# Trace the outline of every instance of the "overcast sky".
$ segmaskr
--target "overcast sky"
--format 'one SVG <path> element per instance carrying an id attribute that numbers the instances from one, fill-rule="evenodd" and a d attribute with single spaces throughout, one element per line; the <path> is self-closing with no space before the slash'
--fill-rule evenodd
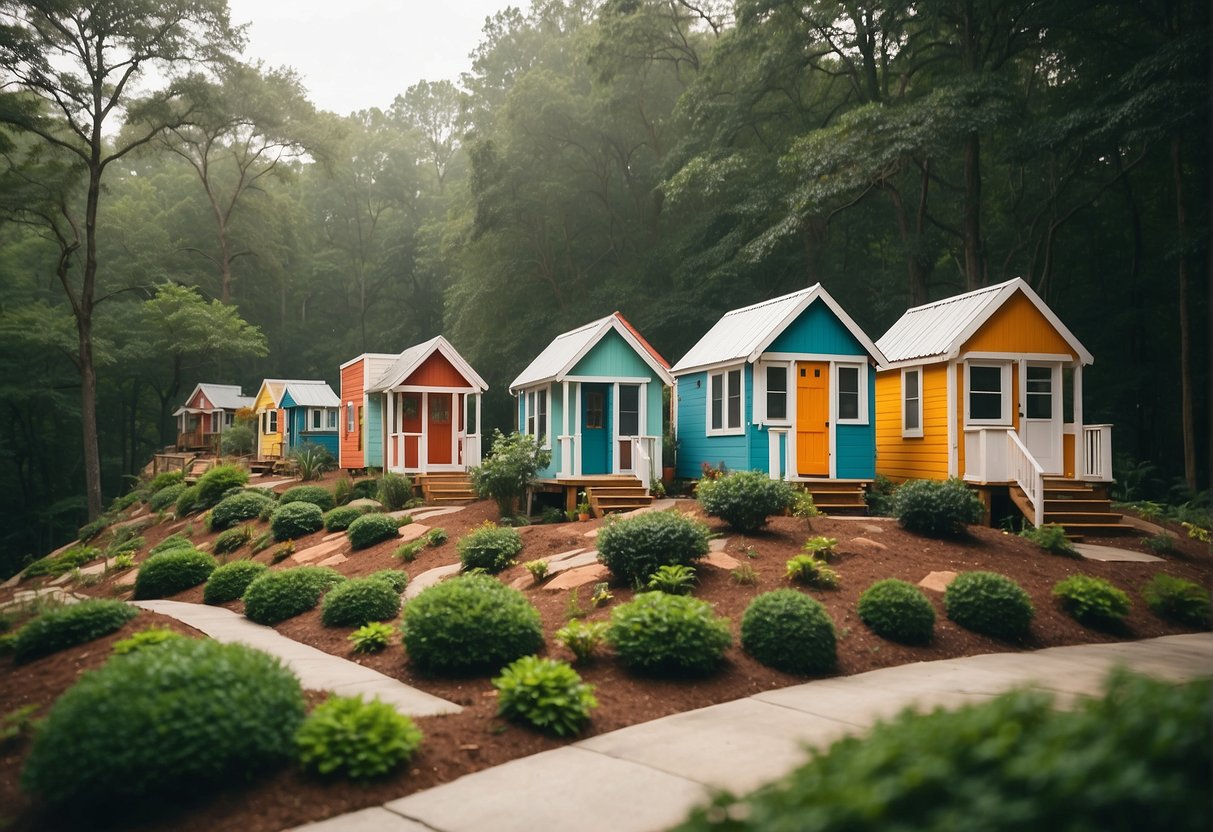
<path id="1" fill-rule="evenodd" d="M 373 106 L 387 108 L 396 96 L 420 80 L 458 80 L 459 75 L 470 68 L 469 54 L 479 42 L 485 18 L 510 5 L 529 9 L 527 0 L 314 0 L 228 0 L 233 23 L 250 23 L 245 60 L 259 59 L 272 66 L 290 65 L 299 73 L 314 105 L 343 115 Z"/>

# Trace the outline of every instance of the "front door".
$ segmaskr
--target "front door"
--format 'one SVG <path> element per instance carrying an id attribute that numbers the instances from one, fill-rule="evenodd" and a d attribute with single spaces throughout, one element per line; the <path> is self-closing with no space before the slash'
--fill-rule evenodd
<path id="1" fill-rule="evenodd" d="M 1041 466 L 1045 474 L 1064 474 L 1061 378 L 1061 364 L 1054 362 L 1025 362 L 1021 367 L 1019 411 L 1020 422 L 1019 435 L 1024 444 Z"/>
<path id="2" fill-rule="evenodd" d="M 582 465 L 582 475 L 597 475 L 610 473 L 610 451 L 608 416 L 610 412 L 609 386 L 605 384 L 595 384 L 585 383 L 581 387 Z"/>
<path id="3" fill-rule="evenodd" d="M 451 465 L 453 461 L 453 442 L 452 395 L 444 393 L 428 393 L 427 460 L 428 465 Z"/>
<path id="4" fill-rule="evenodd" d="M 417 470 L 419 466 L 419 438 L 422 431 L 422 419 L 421 415 L 422 397 L 421 392 L 406 392 L 401 394 L 398 407 L 399 433 L 405 434 L 403 441 L 404 454 L 403 467 L 407 470 Z M 396 458 L 396 465 L 401 464 Z"/>
<path id="5" fill-rule="evenodd" d="M 797 367 L 797 411 L 796 415 L 797 471 L 800 476 L 829 476 L 829 364 L 825 362 L 798 362 Z"/>

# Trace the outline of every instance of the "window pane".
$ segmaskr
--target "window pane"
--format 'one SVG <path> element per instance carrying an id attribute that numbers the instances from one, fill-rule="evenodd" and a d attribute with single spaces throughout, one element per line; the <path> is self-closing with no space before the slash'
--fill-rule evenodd
<path id="1" fill-rule="evenodd" d="M 990 393 L 972 392 L 970 396 L 970 419 L 995 420 L 1002 418 L 1002 398 L 1000 393 Z"/>
<path id="2" fill-rule="evenodd" d="M 724 393 L 723 388 L 724 378 L 723 374 L 714 374 L 710 376 L 711 396 L 711 414 L 710 424 L 712 430 L 720 430 L 723 426 L 723 397 Z"/>
<path id="3" fill-rule="evenodd" d="M 919 407 L 920 401 L 919 394 L 919 370 L 903 373 L 903 398 L 904 430 L 920 430 Z"/>
<path id="4" fill-rule="evenodd" d="M 741 427 L 741 370 L 733 370 L 728 372 L 728 427 L 732 429 Z"/>
<path id="5" fill-rule="evenodd" d="M 321 429 L 322 425 L 322 411 L 318 409 L 312 411 L 312 427 L 315 431 Z"/>
<path id="6" fill-rule="evenodd" d="M 969 366 L 969 415 L 970 419 L 991 420 L 1003 419 L 1003 395 L 1002 386 L 1003 374 L 1001 366 Z"/>
<path id="7" fill-rule="evenodd" d="M 838 419 L 859 419 L 859 367 L 838 367 L 837 374 L 838 396 Z"/>
<path id="8" fill-rule="evenodd" d="M 1001 367 L 985 366 L 970 366 L 970 390 L 976 392 L 1001 393 L 1002 385 L 1002 371 Z"/>
<path id="9" fill-rule="evenodd" d="M 328 411 L 327 422 L 327 428 L 331 430 L 337 430 L 338 413 L 336 409 L 331 409 Z"/>
<path id="10" fill-rule="evenodd" d="M 538 418 L 537 425 L 537 437 L 546 437 L 548 432 L 547 425 L 547 390 L 537 392 L 537 414 Z"/>
<path id="11" fill-rule="evenodd" d="M 450 400 L 447 396 L 441 395 L 431 395 L 429 402 L 429 419 L 430 423 L 446 424 L 450 422 L 451 418 L 450 409 Z"/>
<path id="12" fill-rule="evenodd" d="M 1026 374 L 1026 395 L 1025 410 L 1027 418 L 1038 419 L 1052 419 L 1052 369 L 1048 367 L 1028 366 Z"/>
<path id="13" fill-rule="evenodd" d="M 586 393 L 585 404 L 585 428 L 590 429 L 603 429 L 603 421 L 604 398 L 601 392 L 592 391 Z"/>
<path id="14" fill-rule="evenodd" d="M 620 385 L 620 416 L 619 435 L 624 437 L 640 435 L 639 416 L 639 385 Z"/>
<path id="15" fill-rule="evenodd" d="M 767 386 L 766 401 L 767 419 L 787 419 L 787 367 L 767 367 L 766 372 L 766 380 Z"/>

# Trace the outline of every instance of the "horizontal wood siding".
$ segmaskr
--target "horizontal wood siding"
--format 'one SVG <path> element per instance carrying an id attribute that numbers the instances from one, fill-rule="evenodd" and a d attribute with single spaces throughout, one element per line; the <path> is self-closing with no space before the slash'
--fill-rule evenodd
<path id="1" fill-rule="evenodd" d="M 359 446 L 358 436 L 357 409 L 362 406 L 364 387 L 365 359 L 360 359 L 341 369 L 340 386 L 340 395 L 341 403 L 338 432 L 339 466 L 346 469 L 362 468 L 366 466 L 364 453 Z M 352 403 L 355 409 L 355 420 L 354 431 L 348 432 L 347 405 Z"/>
<path id="2" fill-rule="evenodd" d="M 864 425 L 837 425 L 836 448 L 837 455 L 836 476 L 840 479 L 874 479 L 876 468 L 876 372 L 870 368 L 867 374 L 868 385 L 867 408 L 868 423 Z"/>
<path id="3" fill-rule="evenodd" d="M 867 356 L 866 350 L 823 302 L 815 301 L 808 306 L 772 343 L 765 351 L 810 354 L 824 354 L 854 356 Z"/>
<path id="4" fill-rule="evenodd" d="M 895 480 L 916 479 L 946 479 L 948 472 L 948 426 L 946 364 L 935 364 L 922 367 L 923 421 L 923 438 L 903 438 L 901 427 L 901 370 L 892 370 L 879 373 L 876 380 L 876 471 Z"/>
<path id="5" fill-rule="evenodd" d="M 1077 358 L 1074 352 L 1048 320 L 1023 293 L 1016 291 L 962 347 L 961 352 L 982 352 L 1064 354 Z"/>
<path id="6" fill-rule="evenodd" d="M 723 462 L 729 470 L 748 470 L 751 462 L 749 437 L 745 434 L 730 436 L 706 436 L 706 408 L 707 378 L 704 372 L 681 376 L 677 381 L 678 411 L 678 433 L 679 445 L 676 475 L 682 478 L 700 478 L 701 466 L 705 462 L 714 467 Z M 748 422 L 751 375 L 747 366 L 744 400 L 742 404 L 743 420 Z"/>
<path id="7" fill-rule="evenodd" d="M 472 385 L 440 352 L 434 352 L 406 379 L 401 383 L 407 385 L 438 387 L 467 387 Z"/>

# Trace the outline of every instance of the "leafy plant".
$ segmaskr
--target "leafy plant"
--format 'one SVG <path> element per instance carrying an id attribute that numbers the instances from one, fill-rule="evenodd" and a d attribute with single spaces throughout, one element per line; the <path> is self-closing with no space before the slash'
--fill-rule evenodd
<path id="1" fill-rule="evenodd" d="M 202 505 L 199 499 L 199 490 L 197 484 L 193 484 L 185 487 L 177 496 L 174 507 L 175 513 L 178 518 L 182 518 L 196 511 L 204 509 L 206 506 Z"/>
<path id="2" fill-rule="evenodd" d="M 366 578 L 382 581 L 392 588 L 394 592 L 398 594 L 402 593 L 407 586 L 409 578 L 407 573 L 402 570 L 392 569 L 387 569 L 374 572 Z"/>
<path id="3" fill-rule="evenodd" d="M 357 627 L 373 621 L 381 621 L 394 618 L 399 614 L 401 602 L 399 593 L 386 580 L 368 577 L 346 581 L 334 587 L 325 595 L 321 608 L 321 620 L 325 627 Z"/>
<path id="4" fill-rule="evenodd" d="M 630 584 L 645 580 L 663 565 L 692 565 L 708 553 L 708 529 L 703 523 L 676 511 L 647 512 L 634 517 L 610 522 L 603 526 L 597 538 L 599 558 L 608 568 L 616 579 Z"/>
<path id="5" fill-rule="evenodd" d="M 416 540 L 404 543 L 397 547 L 393 553 L 394 557 L 404 562 L 412 562 L 423 549 L 425 545 L 423 540 Z"/>
<path id="6" fill-rule="evenodd" d="M 832 670 L 836 663 L 836 638 L 833 623 L 825 609 L 820 603 L 798 591 L 790 589 L 780 589 L 758 595 L 747 607 L 741 621 L 741 642 L 743 649 L 761 663 L 786 672 L 801 674 L 823 673 Z"/>
<path id="7" fill-rule="evenodd" d="M 270 518 L 270 526 L 275 540 L 280 541 L 302 537 L 323 529 L 323 514 L 321 508 L 314 503 L 301 501 L 282 504 L 276 508 Z"/>
<path id="8" fill-rule="evenodd" d="M 137 632 L 127 639 L 119 640 L 113 644 L 113 655 L 125 655 L 149 648 L 157 646 L 176 639 L 182 639 L 186 637 L 175 631 L 163 628 L 151 628 Z"/>
<path id="9" fill-rule="evenodd" d="M 251 582 L 267 571 L 268 567 L 264 564 L 248 560 L 238 560 L 218 566 L 210 575 L 203 590 L 204 603 L 214 605 L 225 603 L 241 598 Z"/>
<path id="10" fill-rule="evenodd" d="M 525 562 L 523 566 L 531 576 L 535 583 L 539 583 L 547 576 L 549 569 L 547 561 L 540 559 Z"/>
<path id="11" fill-rule="evenodd" d="M 245 616 L 256 623 L 272 625 L 315 608 L 324 593 L 346 580 L 341 574 L 327 567 L 303 566 L 296 568 L 265 572 L 250 582 L 243 596 Z"/>
<path id="12" fill-rule="evenodd" d="M 1020 536 L 1024 537 L 1049 553 L 1075 558 L 1080 557 L 1070 541 L 1067 537 L 1063 526 L 1056 524 L 1044 524 L 1039 527 L 1026 527 L 1020 532 Z"/>
<path id="13" fill-rule="evenodd" d="M 250 548 L 251 554 L 256 555 L 270 546 L 274 542 L 273 533 L 268 531 L 263 533 L 254 540 Z"/>
<path id="14" fill-rule="evenodd" d="M 1056 583 L 1052 591 L 1053 596 L 1059 599 L 1065 611 L 1081 623 L 1101 629 L 1115 629 L 1122 625 L 1131 608 L 1131 603 L 1127 594 L 1104 579 L 1092 576 L 1076 574 Z"/>
<path id="15" fill-rule="evenodd" d="M 1172 535 L 1164 531 L 1146 538 L 1144 542 L 1155 554 L 1162 555 L 1171 554 L 1175 552 L 1175 540 Z"/>
<path id="16" fill-rule="evenodd" d="M 218 565 L 213 556 L 193 549 L 173 549 L 145 560 L 137 571 L 133 595 L 135 599 L 165 598 L 205 582 Z"/>
<path id="17" fill-rule="evenodd" d="M 872 485 L 865 493 L 865 500 L 869 514 L 873 516 L 888 516 L 893 514 L 894 497 L 898 487 L 889 477 L 878 473 Z"/>
<path id="18" fill-rule="evenodd" d="M 706 514 L 721 518 L 739 533 L 752 533 L 765 525 L 769 516 L 782 514 L 793 504 L 795 491 L 791 484 L 785 481 L 771 478 L 766 474 L 759 471 L 730 473 L 715 479 L 702 479 L 696 491 L 696 497 Z"/>
<path id="19" fill-rule="evenodd" d="M 193 549 L 193 542 L 187 537 L 180 533 L 175 533 L 170 535 L 151 548 L 149 552 L 149 556 L 154 556 L 166 551 L 177 549 Z"/>
<path id="20" fill-rule="evenodd" d="M 39 705 L 35 703 L 16 708 L 0 716 L 0 749 L 12 741 L 32 733 L 35 726 L 34 716 L 39 709 Z"/>
<path id="21" fill-rule="evenodd" d="M 569 591 L 566 601 L 565 616 L 565 620 L 572 620 L 580 618 L 587 614 L 588 610 L 581 604 L 578 587 L 573 587 Z"/>
<path id="22" fill-rule="evenodd" d="M 807 540 L 802 546 L 801 552 L 826 562 L 831 562 L 837 555 L 835 548 L 838 542 L 837 539 L 821 536 L 817 536 Z"/>
<path id="23" fill-rule="evenodd" d="M 789 580 L 819 588 L 832 589 L 838 587 L 839 579 L 837 573 L 823 561 L 810 555 L 795 555 L 786 562 L 785 577 Z"/>
<path id="24" fill-rule="evenodd" d="M 56 556 L 46 556 L 32 563 L 26 567 L 22 574 L 26 578 L 42 576 L 58 576 L 84 565 L 101 556 L 100 550 L 90 546 L 78 545 L 70 548 Z"/>
<path id="25" fill-rule="evenodd" d="M 372 621 L 354 630 L 348 637 L 353 646 L 353 651 L 357 653 L 369 653 L 378 652 L 386 648 L 397 631 L 395 627 L 387 623 L 376 621 Z"/>
<path id="26" fill-rule="evenodd" d="M 590 720 L 590 711 L 598 706 L 592 686 L 583 682 L 578 674 L 566 663 L 550 659 L 542 659 L 532 655 L 519 658 L 506 667 L 492 682 L 498 693 L 498 711 L 501 716 L 528 724 L 539 730 L 562 737 L 579 733 Z"/>
<path id="27" fill-rule="evenodd" d="M 1140 592 L 1150 610 L 1157 615 L 1185 626 L 1208 630 L 1213 622 L 1213 609 L 1211 609 L 1210 593 L 1197 583 L 1158 572 Z"/>
<path id="28" fill-rule="evenodd" d="M 339 506 L 323 514 L 324 527 L 328 532 L 345 531 L 352 522 L 361 517 L 364 513 L 359 507 Z"/>
<path id="29" fill-rule="evenodd" d="M 651 592 L 639 595 L 632 601 L 618 607 L 613 611 L 607 637 L 624 664 L 639 671 L 674 675 L 707 673 L 719 665 L 725 649 L 733 642 L 728 621 L 715 615 L 710 604 L 690 597 Z"/>
<path id="30" fill-rule="evenodd" d="M 754 586 L 758 584 L 759 580 L 758 572 L 749 564 L 743 564 L 731 570 L 730 575 L 732 581 L 738 585 L 745 586 Z"/>
<path id="31" fill-rule="evenodd" d="M 232 424 L 223 431 L 220 444 L 221 451 L 226 456 L 246 456 L 251 454 L 255 445 L 256 436 L 252 427 L 241 424 Z"/>
<path id="32" fill-rule="evenodd" d="M 1192 522 L 1182 521 L 1181 524 L 1186 531 L 1189 538 L 1207 544 L 1211 542 L 1210 530 Z"/>
<path id="33" fill-rule="evenodd" d="M 409 478 L 398 474 L 389 473 L 383 475 L 378 481 L 376 497 L 387 511 L 397 511 L 406 507 L 413 495 L 413 486 Z"/>
<path id="34" fill-rule="evenodd" d="M 300 762 L 305 769 L 324 775 L 340 774 L 352 779 L 365 779 L 385 775 L 414 754 L 423 741 L 423 735 L 410 718 L 400 714 L 391 706 L 377 700 L 365 703 L 361 697 L 331 696 L 313 710 L 298 729 L 296 740 Z"/>
<path id="35" fill-rule="evenodd" d="M 249 472 L 242 467 L 234 465 L 217 465 L 204 473 L 198 480 L 195 486 L 196 490 L 196 495 L 193 501 L 192 510 L 206 509 L 216 505 L 230 489 L 246 485 L 249 478 Z"/>
<path id="36" fill-rule="evenodd" d="M 465 570 L 478 568 L 494 574 L 509 566 L 521 551 L 523 546 L 520 534 L 515 528 L 499 527 L 487 521 L 457 541 L 456 547 Z"/>
<path id="37" fill-rule="evenodd" d="M 447 542 L 448 538 L 447 532 L 441 527 L 431 528 L 423 537 L 427 546 L 434 547 L 440 546 Z"/>
<path id="38" fill-rule="evenodd" d="M 13 644 L 14 659 L 18 663 L 28 662 L 73 646 L 97 639 L 121 628 L 125 623 L 138 615 L 138 609 L 118 601 L 93 599 L 46 611 L 17 631 Z"/>
<path id="39" fill-rule="evenodd" d="M 293 487 L 282 493 L 278 500 L 279 505 L 283 505 L 300 502 L 315 504 L 323 513 L 331 510 L 335 507 L 335 499 L 332 492 L 323 486 L 311 485 L 302 485 Z"/>
<path id="40" fill-rule="evenodd" d="M 947 617 L 966 629 L 1005 640 L 1016 640 L 1026 637 L 1034 612 L 1030 597 L 1019 585 L 1005 576 L 993 572 L 975 571 L 961 573 L 948 586 L 944 594 L 944 603 Z"/>
<path id="41" fill-rule="evenodd" d="M 227 554 L 238 549 L 253 538 L 254 532 L 253 527 L 247 525 L 225 531 L 217 536 L 212 546 L 212 550 L 217 554 Z"/>
<path id="42" fill-rule="evenodd" d="M 160 511 L 166 509 L 171 505 L 175 506 L 181 494 L 187 489 L 187 485 L 182 482 L 178 482 L 168 485 L 152 494 L 148 501 L 149 509 L 153 511 Z"/>
<path id="43" fill-rule="evenodd" d="M 226 529 L 239 522 L 259 517 L 268 505 L 273 505 L 273 500 L 258 491 L 240 491 L 233 495 L 223 498 L 210 512 L 208 523 L 211 531 L 220 531 Z"/>
<path id="44" fill-rule="evenodd" d="M 353 499 L 353 481 L 348 477 L 343 476 L 333 483 L 333 493 L 335 502 L 338 507 L 346 505 Z"/>
<path id="45" fill-rule="evenodd" d="M 900 579 L 886 579 L 875 582 L 862 593 L 858 601 L 857 610 L 860 619 L 877 635 L 900 643 L 914 645 L 927 643 L 932 639 L 935 620 L 934 608 L 927 597 L 918 587 Z"/>
<path id="46" fill-rule="evenodd" d="M 180 470 L 171 470 L 162 472 L 154 476 L 147 484 L 144 489 L 149 498 L 169 486 L 183 483 L 184 477 L 184 471 Z"/>
<path id="47" fill-rule="evenodd" d="M 902 527 L 911 532 L 934 536 L 952 536 L 964 533 L 966 525 L 980 522 L 984 515 L 984 507 L 974 492 L 960 478 L 952 478 L 945 481 L 913 480 L 906 482 L 897 489 L 893 502 L 893 512 Z"/>
<path id="48" fill-rule="evenodd" d="M 347 529 L 347 534 L 352 550 L 360 550 L 397 537 L 399 528 L 396 519 L 386 514 L 373 513 L 363 515 L 352 522 Z"/>
<path id="49" fill-rule="evenodd" d="M 573 653 L 576 662 L 581 662 L 592 658 L 604 641 L 609 627 L 608 622 L 588 622 L 573 617 L 564 627 L 556 631 L 554 637 L 557 642 Z"/>
<path id="50" fill-rule="evenodd" d="M 306 443 L 290 453 L 290 458 L 294 461 L 301 481 L 306 482 L 318 479 L 326 472 L 336 467 L 336 461 L 330 452 L 321 445 L 314 443 Z"/>
<path id="51" fill-rule="evenodd" d="M 646 588 L 651 591 L 659 591 L 677 595 L 690 594 L 697 581 L 695 568 L 677 564 L 661 566 L 649 577 Z"/>
<path id="52" fill-rule="evenodd" d="M 471 470 L 472 485 L 480 498 L 492 498 L 496 503 L 501 517 L 512 516 L 538 471 L 548 466 L 551 461 L 551 452 L 542 448 L 535 437 L 516 432 L 506 435 L 495 429 L 489 457 L 480 465 Z"/>
<path id="53" fill-rule="evenodd" d="M 134 566 L 134 555 L 130 553 L 122 553 L 114 557 L 111 564 L 110 569 L 116 571 L 128 569 Z"/>
<path id="54" fill-rule="evenodd" d="M 601 607 L 613 600 L 614 596 L 609 590 L 609 585 L 605 582 L 595 583 L 590 600 L 595 609 Z"/>
<path id="55" fill-rule="evenodd" d="M 793 494 L 792 500 L 789 508 L 792 515 L 798 518 L 811 520 L 813 518 L 821 516 L 821 512 L 816 506 L 811 492 L 806 490 L 796 489 Z"/>

